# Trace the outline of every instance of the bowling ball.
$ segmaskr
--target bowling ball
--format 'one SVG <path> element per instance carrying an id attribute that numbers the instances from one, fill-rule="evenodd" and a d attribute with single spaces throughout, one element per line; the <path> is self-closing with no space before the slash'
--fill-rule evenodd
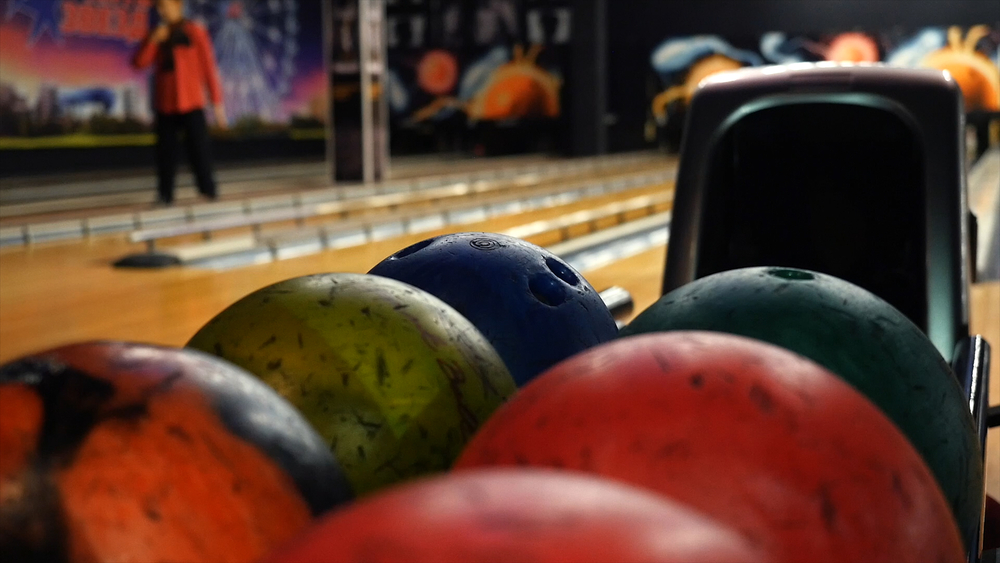
<path id="1" fill-rule="evenodd" d="M 769 342 L 808 357 L 843 378 L 879 406 L 911 440 L 937 478 L 955 514 L 967 543 L 971 543 L 981 520 L 983 501 L 983 468 L 977 432 L 961 387 L 946 361 L 922 331 L 898 310 L 868 291 L 831 276 L 799 269 L 756 267 L 724 272 L 698 279 L 663 296 L 622 330 L 622 336 L 658 331 L 683 330 L 706 330 L 736 334 Z"/>
<path id="2" fill-rule="evenodd" d="M 758 341 L 721 333 L 672 332 L 624 338 L 594 348 L 566 360 L 524 387 L 483 426 L 454 465 L 456 469 L 484 466 L 529 465 L 581 470 L 651 489 L 735 528 L 778 561 L 964 561 L 963 547 L 952 514 L 934 478 L 914 448 L 885 415 L 861 394 L 819 365 L 786 350 Z"/>
<path id="3" fill-rule="evenodd" d="M 542 248 L 522 240 L 499 234 L 471 232 L 433 237 L 403 249 L 380 262 L 369 273 L 396 279 L 420 288 L 443 300 L 472 322 L 493 345 L 520 386 L 563 359 L 588 348 L 612 339 L 618 334 L 615 321 L 599 295 L 581 275 L 559 258 Z"/>
<path id="4" fill-rule="evenodd" d="M 139 562 L 158 561 L 254 561 L 303 530 L 316 515 L 349 498 L 349 491 L 337 464 L 319 436 L 289 404 L 255 378 L 228 363 L 195 351 L 119 342 L 91 342 L 65 346 L 0 365 L 0 552 L 9 561 Z"/>
<path id="5" fill-rule="evenodd" d="M 258 290 L 225 309 L 197 332 L 187 345 L 236 363 L 265 381 L 300 410 L 323 437 L 344 470 L 354 492 L 360 494 L 420 474 L 447 469 L 477 427 L 516 389 L 513 380 L 495 351 L 471 323 L 435 297 L 406 284 L 377 276 L 344 273 L 311 275 L 286 280 Z"/>
<path id="6" fill-rule="evenodd" d="M 527 468 L 466 471 L 421 480 L 385 491 L 327 515 L 302 536 L 264 561 L 271 563 L 356 562 L 447 562 L 490 563 L 500 561 L 543 562 L 683 562 L 764 561 L 769 559 L 736 532 L 684 506 L 640 489 L 579 473 Z"/>

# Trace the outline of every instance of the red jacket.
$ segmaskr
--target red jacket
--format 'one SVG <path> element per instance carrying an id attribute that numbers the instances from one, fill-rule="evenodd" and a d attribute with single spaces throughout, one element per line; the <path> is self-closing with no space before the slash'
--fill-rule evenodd
<path id="1" fill-rule="evenodd" d="M 184 113 L 205 108 L 204 85 L 208 87 L 212 103 L 219 105 L 222 101 L 222 93 L 211 41 L 204 27 L 186 20 L 179 27 L 188 40 L 173 44 L 173 69 L 170 69 L 170 61 L 161 45 L 153 42 L 147 37 L 135 55 L 132 62 L 133 66 L 138 69 L 146 68 L 155 62 L 156 66 L 154 85 L 155 90 L 153 98 L 156 111 L 171 114 Z"/>

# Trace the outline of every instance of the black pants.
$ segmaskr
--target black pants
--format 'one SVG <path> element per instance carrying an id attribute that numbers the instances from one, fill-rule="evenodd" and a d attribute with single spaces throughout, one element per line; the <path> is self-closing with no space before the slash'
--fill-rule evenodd
<path id="1" fill-rule="evenodd" d="M 194 173 L 199 192 L 212 199 L 217 198 L 217 189 L 213 175 L 206 121 L 202 109 L 182 114 L 156 113 L 156 154 L 158 174 L 158 192 L 160 201 L 168 203 L 173 201 L 177 163 L 178 135 L 180 131 L 184 132 L 186 151 Z"/>

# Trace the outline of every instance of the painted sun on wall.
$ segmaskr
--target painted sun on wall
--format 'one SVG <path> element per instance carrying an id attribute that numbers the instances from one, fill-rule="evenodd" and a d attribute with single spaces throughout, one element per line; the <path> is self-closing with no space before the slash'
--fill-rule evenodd
<path id="1" fill-rule="evenodd" d="M 715 73 L 751 66 L 817 61 L 854 62 L 881 62 L 897 66 L 946 70 L 952 75 L 962 90 L 967 111 L 1000 111 L 1000 23 L 993 26 L 979 25 L 964 29 L 958 26 L 925 28 L 909 35 L 893 32 L 877 33 L 850 31 L 821 37 L 791 36 L 783 32 L 764 33 L 754 45 L 736 45 L 719 36 L 705 35 L 669 38 L 652 51 L 650 63 L 657 76 L 660 89 L 651 102 L 647 136 L 655 135 L 656 126 L 663 126 L 682 113 L 701 80 Z"/>

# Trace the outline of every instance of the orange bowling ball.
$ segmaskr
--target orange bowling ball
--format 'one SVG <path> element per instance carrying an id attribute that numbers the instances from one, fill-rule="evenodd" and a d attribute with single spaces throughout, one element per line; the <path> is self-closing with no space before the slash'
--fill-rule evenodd
<path id="1" fill-rule="evenodd" d="M 317 563 L 442 562 L 485 563 L 504 561 L 533 562 L 591 562 L 708 563 L 765 561 L 770 560 L 736 532 L 688 508 L 640 489 L 580 473 L 527 468 L 523 469 L 480 469 L 427 478 L 384 491 L 327 515 L 303 535 L 265 561 L 269 563 Z"/>
<path id="2" fill-rule="evenodd" d="M 313 517 L 350 498 L 345 479 L 325 443 L 294 408 L 256 378 L 229 363 L 196 351 L 120 342 L 91 342 L 69 345 L 24 357 L 0 366 L 0 558 L 5 561 L 108 562 L 254 562 L 307 527 Z"/>
<path id="3" fill-rule="evenodd" d="M 925 462 L 891 421 L 861 394 L 822 367 L 798 355 L 759 341 L 718 333 L 678 331 L 623 338 L 588 350 L 556 365 L 523 388 L 483 426 L 458 459 L 455 468 L 516 465 L 545 466 L 587 471 L 654 490 L 737 529 L 780 561 L 853 561 L 902 563 L 909 561 L 964 561 L 963 548 L 951 510 Z"/>

